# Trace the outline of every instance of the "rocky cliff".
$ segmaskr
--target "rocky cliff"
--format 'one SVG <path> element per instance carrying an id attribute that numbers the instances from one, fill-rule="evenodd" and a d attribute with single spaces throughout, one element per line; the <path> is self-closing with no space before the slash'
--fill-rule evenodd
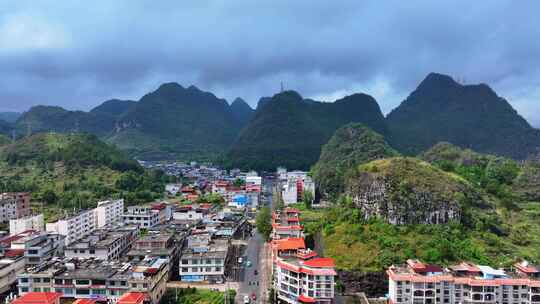
<path id="1" fill-rule="evenodd" d="M 347 178 L 345 187 L 347 195 L 352 198 L 353 202 L 362 212 L 365 218 L 378 217 L 384 218 L 391 224 L 440 224 L 452 221 L 460 221 L 464 202 L 477 199 L 474 191 L 463 179 L 440 170 L 425 162 L 412 158 L 395 157 L 387 159 L 377 160 L 360 166 L 352 175 Z"/>

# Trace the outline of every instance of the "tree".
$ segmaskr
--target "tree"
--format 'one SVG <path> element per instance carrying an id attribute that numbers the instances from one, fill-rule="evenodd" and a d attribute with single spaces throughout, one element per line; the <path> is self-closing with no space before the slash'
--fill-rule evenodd
<path id="1" fill-rule="evenodd" d="M 234 186 L 237 187 L 241 187 L 245 185 L 245 180 L 244 180 L 240 178 L 236 178 L 233 183 Z"/>
<path id="2" fill-rule="evenodd" d="M 42 199 L 46 204 L 51 205 L 57 202 L 58 198 L 58 197 L 54 191 L 50 189 L 46 189 L 42 194 Z"/>
<path id="3" fill-rule="evenodd" d="M 270 241 L 270 235 L 272 231 L 271 218 L 271 212 L 269 208 L 267 207 L 263 207 L 259 212 L 257 215 L 256 220 L 256 227 L 258 231 L 263 237 L 266 241 Z"/>
<path id="4" fill-rule="evenodd" d="M 313 193 L 309 191 L 304 191 L 302 199 L 303 203 L 307 209 L 311 209 L 312 204 L 314 199 L 313 197 Z"/>

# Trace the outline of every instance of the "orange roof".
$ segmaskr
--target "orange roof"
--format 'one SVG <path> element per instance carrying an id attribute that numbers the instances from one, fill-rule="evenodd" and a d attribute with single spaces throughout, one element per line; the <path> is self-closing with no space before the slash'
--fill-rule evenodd
<path id="1" fill-rule="evenodd" d="M 95 304 L 97 303 L 93 300 L 89 299 L 77 299 L 77 300 L 72 303 L 75 304 Z"/>
<path id="2" fill-rule="evenodd" d="M 306 296 L 302 294 L 298 297 L 298 299 L 299 301 L 305 303 L 315 303 L 316 301 L 316 299 Z"/>
<path id="3" fill-rule="evenodd" d="M 335 267 L 334 260 L 331 258 L 322 258 L 318 257 L 320 258 L 314 258 L 310 260 L 306 260 L 304 263 L 305 266 L 317 268 L 330 267 Z"/>
<path id="4" fill-rule="evenodd" d="M 4 255 L 7 257 L 16 257 L 23 256 L 25 251 L 24 249 L 7 249 Z"/>
<path id="5" fill-rule="evenodd" d="M 285 239 L 280 239 L 272 241 L 273 244 L 275 249 L 280 250 L 286 250 L 301 249 L 305 249 L 305 242 L 303 238 L 287 238 Z"/>
<path id="6" fill-rule="evenodd" d="M 29 292 L 13 301 L 12 304 L 54 304 L 62 295 L 61 293 L 53 292 Z"/>
<path id="7" fill-rule="evenodd" d="M 137 292 L 128 292 L 123 295 L 118 299 L 117 304 L 139 304 L 143 303 L 144 300 L 146 295 L 145 293 Z"/>

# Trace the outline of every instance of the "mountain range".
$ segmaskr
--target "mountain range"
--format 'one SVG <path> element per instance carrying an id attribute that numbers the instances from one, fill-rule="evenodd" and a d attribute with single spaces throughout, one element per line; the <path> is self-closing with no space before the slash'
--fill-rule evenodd
<path id="1" fill-rule="evenodd" d="M 176 83 L 166 83 L 136 101 L 111 99 L 88 112 L 67 110 L 53 106 L 35 106 L 13 121 L 13 115 L 6 121 L 0 119 L 0 133 L 11 136 L 13 129 L 19 137 L 34 133 L 52 131 L 63 133 L 85 132 L 94 134 L 141 159 L 194 159 L 220 161 L 226 166 L 270 170 L 279 165 L 306 170 L 318 160 L 322 147 L 339 127 L 349 123 L 361 123 L 379 133 L 390 146 L 404 155 L 416 155 L 442 141 L 480 152 L 521 159 L 537 154 L 540 143 L 540 131 L 534 128 L 486 84 L 462 85 L 446 75 L 430 73 L 400 105 L 384 117 L 375 99 L 367 94 L 354 94 L 332 102 L 321 102 L 303 98 L 298 92 L 288 91 L 261 98 L 255 110 L 239 97 L 230 104 L 211 93 L 203 91 L 194 86 L 184 87 Z"/>

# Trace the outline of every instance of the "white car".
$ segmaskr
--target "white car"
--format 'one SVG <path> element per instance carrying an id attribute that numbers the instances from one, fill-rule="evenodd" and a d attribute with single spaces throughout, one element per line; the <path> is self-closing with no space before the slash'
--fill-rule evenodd
<path id="1" fill-rule="evenodd" d="M 245 295 L 243 299 L 243 303 L 245 304 L 249 304 L 250 303 L 250 299 L 248 295 Z"/>

